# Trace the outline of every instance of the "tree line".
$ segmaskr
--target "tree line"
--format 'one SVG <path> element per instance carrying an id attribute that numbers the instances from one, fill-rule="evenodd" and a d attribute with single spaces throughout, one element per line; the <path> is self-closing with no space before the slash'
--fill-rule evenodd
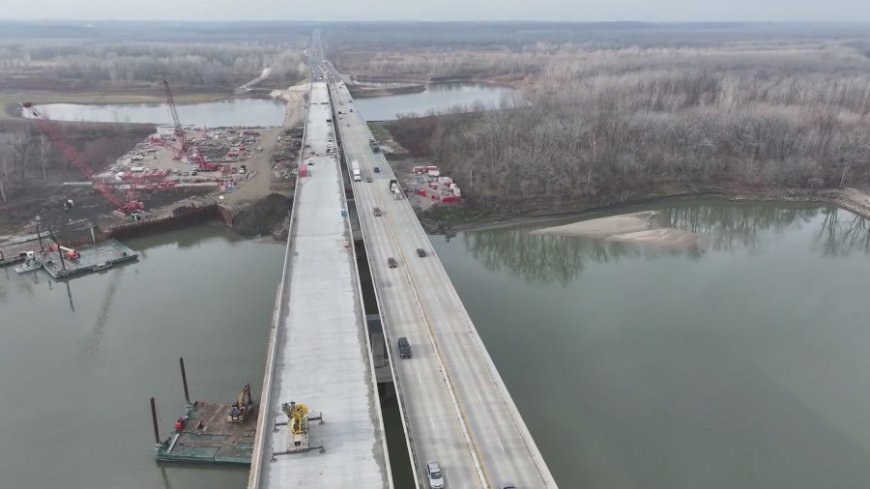
<path id="1" fill-rule="evenodd" d="M 758 45 L 746 47 L 691 49 L 559 50 L 543 71 L 523 88 L 523 99 L 496 111 L 442 120 L 431 143 L 435 159 L 472 195 L 480 199 L 505 202 L 533 199 L 618 201 L 691 187 L 794 188 L 810 191 L 847 185 L 870 185 L 870 59 L 849 45 Z"/>
<path id="2" fill-rule="evenodd" d="M 22 197 L 67 180 L 83 180 L 79 169 L 73 166 L 53 143 L 41 133 L 32 121 L 11 120 L 0 123 L 0 204 Z M 75 149 L 84 162 L 94 171 L 100 171 L 114 163 L 117 158 L 125 153 L 154 130 L 154 125 L 140 124 L 60 123 L 58 127 L 62 135 Z"/>
<path id="3" fill-rule="evenodd" d="M 98 42 L 55 43 L 46 41 L 42 43 L 23 43 L 9 42 L 0 44 L 0 66 L 10 74 L 18 72 L 33 76 L 48 76 L 59 79 L 85 82 L 90 87 L 108 86 L 121 87 L 144 83 L 158 83 L 165 78 L 176 84 L 206 87 L 235 87 L 258 76 L 266 66 L 271 68 L 271 80 L 281 85 L 290 84 L 304 78 L 307 72 L 303 58 L 304 43 L 298 42 L 179 43 L 135 42 L 108 43 Z"/>

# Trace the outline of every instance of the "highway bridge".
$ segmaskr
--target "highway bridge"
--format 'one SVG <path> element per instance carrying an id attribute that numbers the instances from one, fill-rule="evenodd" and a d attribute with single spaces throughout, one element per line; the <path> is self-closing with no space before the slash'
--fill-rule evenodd
<path id="1" fill-rule="evenodd" d="M 282 280 L 278 291 L 268 351 L 261 404 L 248 488 L 393 488 L 365 318 L 341 170 L 334 149 L 334 128 L 331 122 L 329 96 L 326 83 L 314 83 L 309 93 L 303 150 L 305 174 L 297 179 Z M 292 452 L 288 417 L 281 405 L 288 402 L 304 403 L 318 419 L 309 422 L 309 450 Z"/>
<path id="2" fill-rule="evenodd" d="M 371 272 L 375 295 L 415 478 L 419 488 L 429 488 L 425 467 L 428 461 L 439 461 L 448 488 L 500 488 L 509 481 L 521 488 L 556 488 L 555 482 L 447 274 L 406 198 L 389 190 L 391 180 L 398 180 L 382 153 L 373 151 L 368 143 L 372 135 L 335 68 L 323 59 L 319 38 L 315 34 L 310 55 L 315 76 L 324 80 L 313 83 L 306 126 L 304 166 L 311 160 L 311 177 L 299 177 L 282 285 L 278 298 L 263 391 L 263 401 L 249 485 L 250 489 L 286 487 L 392 487 L 377 396 L 370 338 L 366 331 L 342 186 L 352 185 L 353 202 Z M 288 443 L 281 404 L 292 399 L 324 413 L 327 424 L 313 427 L 313 434 L 322 430 L 326 453 L 283 454 Z M 412 346 L 413 358 L 400 359 L 395 340 L 406 336 Z M 327 153 L 329 130 L 337 127 L 335 143 L 344 165 Z M 355 182 L 350 170 L 352 161 L 358 162 L 362 178 Z M 338 168 L 345 169 L 344 185 Z M 330 432 L 330 423 L 342 425 Z"/>

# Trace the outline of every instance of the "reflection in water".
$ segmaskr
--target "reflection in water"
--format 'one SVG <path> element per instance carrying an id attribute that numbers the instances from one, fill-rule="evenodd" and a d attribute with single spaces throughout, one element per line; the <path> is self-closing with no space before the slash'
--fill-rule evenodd
<path id="1" fill-rule="evenodd" d="M 589 260 L 599 263 L 613 261 L 626 256 L 635 257 L 662 254 L 682 254 L 686 251 L 663 248 L 646 248 L 625 244 L 573 237 L 553 235 L 530 235 L 527 228 L 510 228 L 475 232 L 469 232 L 462 235 L 467 250 L 490 271 L 498 271 L 504 268 L 528 281 L 547 282 L 556 281 L 564 285 L 578 277 Z"/>
<path id="2" fill-rule="evenodd" d="M 83 344 L 83 349 L 85 353 L 93 353 L 99 346 L 104 336 L 109 316 L 117 290 L 118 283 L 125 269 L 121 268 L 116 270 L 111 271 L 112 275 L 107 289 L 105 297 L 98 311 L 93 330 L 87 335 Z"/>
<path id="3" fill-rule="evenodd" d="M 65 280 L 64 283 L 65 284 L 69 302 L 70 310 L 75 313 L 75 307 L 72 294 L 71 292 L 71 288 L 69 282 L 69 280 Z"/>
<path id="4" fill-rule="evenodd" d="M 837 208 L 827 210 L 822 226 L 815 238 L 814 249 L 821 248 L 823 256 L 846 256 L 853 250 L 870 253 L 870 224 L 865 218 Z"/>
<path id="5" fill-rule="evenodd" d="M 717 250 L 729 251 L 739 248 L 754 249 L 760 247 L 759 231 L 772 231 L 779 232 L 797 225 L 810 222 L 823 209 L 817 208 L 791 207 L 777 207 L 762 205 L 751 205 L 738 204 L 734 205 L 684 206 L 667 208 L 660 211 L 664 226 L 687 230 L 705 236 L 709 248 Z"/>
<path id="6" fill-rule="evenodd" d="M 161 466 L 160 468 L 162 481 L 163 483 L 163 488 L 166 489 L 172 489 L 172 484 L 171 484 L 167 473 L 166 468 Z"/>
<path id="7" fill-rule="evenodd" d="M 662 225 L 703 235 L 709 249 L 724 251 L 740 249 L 759 249 L 762 245 L 762 231 L 778 233 L 812 223 L 819 215 L 824 215 L 814 241 L 813 250 L 820 250 L 824 256 L 845 255 L 854 250 L 870 254 L 870 223 L 864 218 L 836 208 L 812 208 L 788 206 L 726 204 L 728 205 L 686 205 L 660 209 Z M 469 253 L 491 271 L 507 270 L 528 281 L 569 283 L 579 276 L 588 262 L 603 263 L 618 260 L 622 257 L 686 255 L 698 260 L 704 253 L 696 249 L 686 250 L 648 247 L 583 238 L 551 235 L 531 235 L 528 227 L 509 228 L 463 233 L 462 238 Z"/>

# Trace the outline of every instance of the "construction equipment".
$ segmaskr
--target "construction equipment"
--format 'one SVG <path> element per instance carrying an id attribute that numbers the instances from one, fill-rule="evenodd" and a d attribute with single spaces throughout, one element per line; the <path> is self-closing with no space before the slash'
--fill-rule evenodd
<path id="1" fill-rule="evenodd" d="M 91 181 L 94 188 L 100 192 L 114 207 L 125 214 L 129 214 L 144 208 L 144 203 L 131 198 L 125 201 L 115 194 L 105 180 L 95 177 L 95 172 L 83 161 L 72 147 L 61 135 L 55 123 L 44 115 L 30 102 L 26 102 L 21 105 L 32 117 L 50 140 L 62 151 L 69 162 L 76 166 L 83 176 Z"/>
<path id="2" fill-rule="evenodd" d="M 243 423 L 249 414 L 254 411 L 254 405 L 249 384 L 245 384 L 241 390 L 236 401 L 232 405 L 227 419 L 229 423 Z"/>
<path id="3" fill-rule="evenodd" d="M 54 243 L 49 243 L 49 250 L 53 252 L 59 250 L 63 252 L 63 257 L 69 260 L 78 260 L 81 256 L 77 250 Z"/>
<path id="4" fill-rule="evenodd" d="M 168 81 L 164 79 L 163 83 L 170 114 L 174 128 L 174 134 L 179 144 L 178 148 L 173 148 L 175 152 L 174 157 L 177 160 L 182 158 L 186 153 L 188 149 L 188 144 L 178 116 L 177 110 L 173 95 Z"/>
<path id="5" fill-rule="evenodd" d="M 64 251 L 64 257 L 71 260 L 78 260 L 81 255 L 77 250 L 62 246 L 59 245 L 60 250 Z"/>
<path id="6" fill-rule="evenodd" d="M 224 167 L 215 163 L 207 162 L 203 156 L 200 151 L 196 150 L 193 155 L 193 159 L 196 164 L 196 171 L 219 171 L 224 169 Z"/>
<path id="7" fill-rule="evenodd" d="M 291 437 L 291 441 L 288 447 L 288 453 L 303 452 L 310 450 L 309 439 L 309 421 L 312 419 L 320 420 L 322 424 L 322 416 L 309 418 L 309 408 L 304 404 L 292 402 L 282 404 L 282 411 L 286 413 L 289 419 L 288 424 Z"/>

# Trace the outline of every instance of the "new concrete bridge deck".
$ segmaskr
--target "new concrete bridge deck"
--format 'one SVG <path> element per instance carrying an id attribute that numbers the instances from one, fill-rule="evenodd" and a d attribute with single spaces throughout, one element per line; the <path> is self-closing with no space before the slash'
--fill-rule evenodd
<path id="1" fill-rule="evenodd" d="M 310 91 L 303 154 L 308 176 L 298 178 L 284 267 L 284 276 L 279 289 L 267 363 L 260 414 L 248 488 L 393 488 L 361 295 L 339 161 L 326 151 L 334 132 L 326 83 L 314 83 Z M 322 414 L 324 424 L 313 420 L 310 425 L 311 445 L 317 448 L 304 453 L 286 453 L 290 442 L 287 418 L 280 405 L 291 401 L 306 404 L 314 415 Z"/>

